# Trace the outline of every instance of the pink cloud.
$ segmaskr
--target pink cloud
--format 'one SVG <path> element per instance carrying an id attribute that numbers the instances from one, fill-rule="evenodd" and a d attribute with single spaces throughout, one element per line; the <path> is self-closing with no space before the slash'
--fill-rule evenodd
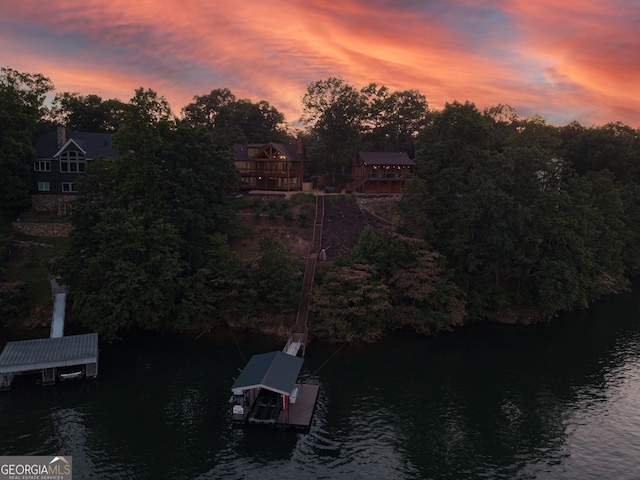
<path id="1" fill-rule="evenodd" d="M 212 89 L 226 87 L 239 97 L 268 101 L 294 122 L 299 117 L 306 84 L 331 76 L 341 76 L 357 87 L 373 82 L 395 89 L 417 89 L 427 96 L 430 107 L 441 108 L 445 102 L 471 100 L 481 108 L 506 102 L 525 114 L 537 112 L 558 122 L 576 119 L 587 124 L 621 120 L 636 126 L 640 124 L 640 94 L 637 84 L 640 45 L 635 30 L 640 14 L 624 2 L 606 3 L 594 0 L 567 2 L 507 0 L 479 5 L 467 0 L 442 4 L 353 0 L 342 2 L 325 0 L 257 2 L 164 0 L 138 2 L 86 0 L 79 9 L 75 0 L 23 1 L 0 4 L 0 54 L 10 67 L 49 75 L 59 91 L 76 91 L 129 100 L 136 87 L 152 88 L 167 98 L 177 112 L 195 96 L 207 93 Z"/>
<path id="2" fill-rule="evenodd" d="M 552 87 L 558 78 L 562 78 L 564 83 L 573 83 L 577 94 L 565 96 L 564 101 L 575 102 L 577 108 L 588 101 L 594 109 L 589 119 L 595 123 L 622 120 L 637 126 L 640 122 L 640 86 L 637 81 L 640 70 L 640 40 L 637 34 L 637 26 L 640 22 L 640 11 L 629 2 L 601 2 L 597 0 L 570 1 L 561 3 L 549 0 L 530 2 L 523 0 L 512 0 L 507 7 L 523 36 L 519 47 L 533 58 L 537 58 L 548 65 L 548 71 L 553 73 L 547 79 Z"/>

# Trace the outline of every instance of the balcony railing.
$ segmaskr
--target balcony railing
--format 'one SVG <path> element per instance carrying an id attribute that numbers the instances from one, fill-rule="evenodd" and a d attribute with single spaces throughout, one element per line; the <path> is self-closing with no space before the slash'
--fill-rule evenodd
<path id="1" fill-rule="evenodd" d="M 367 178 L 376 179 L 405 179 L 410 178 L 414 175 L 411 173 L 391 173 L 386 172 L 382 173 L 372 173 L 366 174 Z"/>

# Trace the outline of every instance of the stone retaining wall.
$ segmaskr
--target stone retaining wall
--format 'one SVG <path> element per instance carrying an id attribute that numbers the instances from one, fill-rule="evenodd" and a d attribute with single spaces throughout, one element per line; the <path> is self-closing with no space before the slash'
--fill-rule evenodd
<path id="1" fill-rule="evenodd" d="M 77 197 L 74 195 L 56 195 L 39 194 L 31 196 L 32 207 L 35 211 L 42 212 L 56 212 L 61 215 L 64 215 L 70 213 L 71 203 Z"/>
<path id="2" fill-rule="evenodd" d="M 42 223 L 20 222 L 13 222 L 14 227 L 30 235 L 41 237 L 67 237 L 72 227 L 70 223 Z"/>

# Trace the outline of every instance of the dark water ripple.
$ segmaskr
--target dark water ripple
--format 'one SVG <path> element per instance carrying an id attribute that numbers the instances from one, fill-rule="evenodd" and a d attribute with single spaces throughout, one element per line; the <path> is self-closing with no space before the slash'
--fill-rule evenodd
<path id="1" fill-rule="evenodd" d="M 373 346 L 348 346 L 327 363 L 339 347 L 319 344 L 310 344 L 305 361 L 304 381 L 321 385 L 320 397 L 309 435 L 260 428 L 234 429 L 229 422 L 227 400 L 231 383 L 249 355 L 280 348 L 280 341 L 248 335 L 231 336 L 223 330 L 197 340 L 186 336 L 150 336 L 128 339 L 118 344 L 101 346 L 100 377 L 97 382 L 40 387 L 27 377 L 18 379 L 12 392 L 0 394 L 0 455 L 73 455 L 75 479 L 261 479 L 315 478 L 418 479 L 640 479 L 640 295 L 637 291 L 534 328 L 479 326 L 435 338 L 417 338 L 412 335 L 397 335 Z"/>

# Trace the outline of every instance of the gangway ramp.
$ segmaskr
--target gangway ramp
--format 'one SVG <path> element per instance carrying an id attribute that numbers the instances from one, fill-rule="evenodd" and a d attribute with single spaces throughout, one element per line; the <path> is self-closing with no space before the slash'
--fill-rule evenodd
<path id="1" fill-rule="evenodd" d="M 316 195 L 316 215 L 314 223 L 312 246 L 306 260 L 303 282 L 300 301 L 295 323 L 291 328 L 288 341 L 283 350 L 285 353 L 296 352 L 291 354 L 304 356 L 308 339 L 308 314 L 318 257 L 322 249 L 322 242 L 324 211 L 324 195 Z"/>
<path id="2" fill-rule="evenodd" d="M 50 280 L 51 285 L 54 305 L 53 310 L 52 321 L 50 333 L 50 338 L 59 338 L 64 336 L 64 329 L 66 305 L 67 289 L 65 285 L 61 285 L 54 279 Z"/>

